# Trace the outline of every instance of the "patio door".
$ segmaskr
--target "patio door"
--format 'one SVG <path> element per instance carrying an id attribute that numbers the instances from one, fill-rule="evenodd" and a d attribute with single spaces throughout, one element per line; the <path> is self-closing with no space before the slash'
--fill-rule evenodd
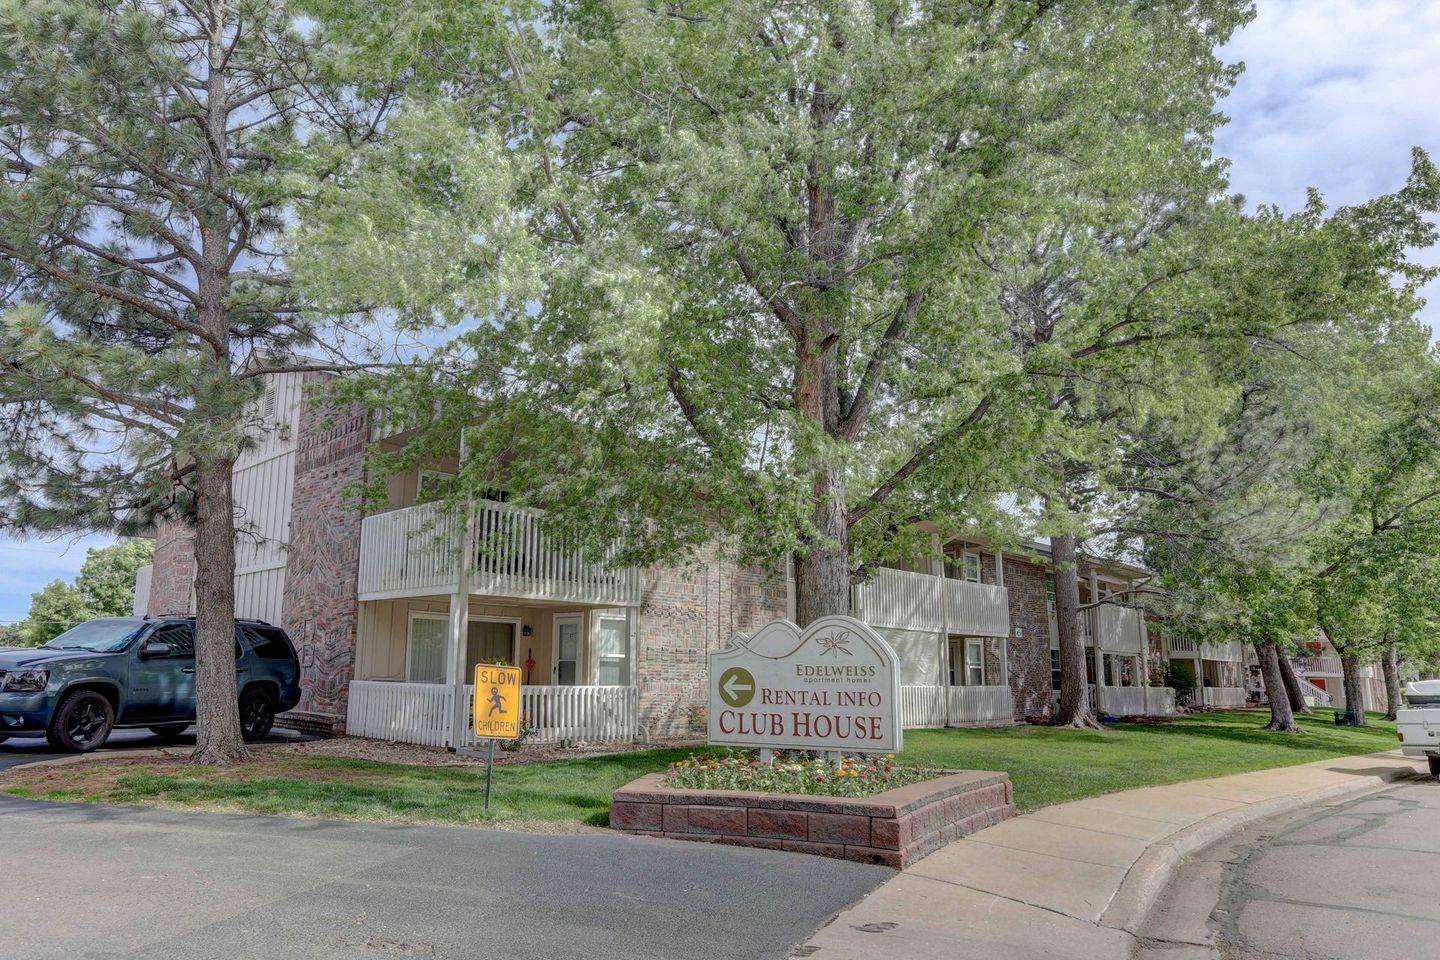
<path id="1" fill-rule="evenodd" d="M 554 619 L 553 670 L 553 682 L 559 685 L 576 685 L 581 683 L 581 667 L 582 635 L 584 619 L 584 614 L 556 614 Z"/>
<path id="2" fill-rule="evenodd" d="M 465 683 L 471 682 L 477 664 L 503 662 L 510 665 L 516 665 L 515 642 L 516 625 L 514 621 L 493 619 L 472 619 L 467 624 L 467 657 Z"/>

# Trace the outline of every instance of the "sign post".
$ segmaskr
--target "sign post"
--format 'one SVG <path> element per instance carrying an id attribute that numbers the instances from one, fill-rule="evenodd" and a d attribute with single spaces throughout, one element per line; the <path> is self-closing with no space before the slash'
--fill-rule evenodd
<path id="1" fill-rule="evenodd" d="M 493 778 L 494 745 L 497 739 L 517 739 L 520 734 L 520 708 L 521 668 L 478 663 L 475 669 L 474 698 L 472 710 L 472 720 L 475 738 L 488 740 L 486 771 L 485 809 L 489 810 Z"/>
<path id="2" fill-rule="evenodd" d="M 903 743 L 900 707 L 900 667 L 894 649 L 868 625 L 848 616 L 831 616 L 818 619 L 803 630 L 787 619 L 772 620 L 749 638 L 738 634 L 727 648 L 709 653 L 709 744 L 759 748 L 763 759 L 775 748 L 815 750 L 837 758 L 840 752 L 899 752 Z"/>

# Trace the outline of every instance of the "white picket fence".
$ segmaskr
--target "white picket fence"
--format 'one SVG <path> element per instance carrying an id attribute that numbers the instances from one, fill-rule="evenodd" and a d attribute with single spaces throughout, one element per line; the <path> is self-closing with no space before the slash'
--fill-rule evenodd
<path id="1" fill-rule="evenodd" d="M 637 688 L 626 686 L 524 686 L 521 692 L 521 714 L 531 730 L 526 742 L 627 742 L 634 739 L 638 731 Z M 445 684 L 407 683 L 384 681 L 355 681 L 350 684 L 347 729 L 349 735 L 435 746 L 446 746 L 451 738 L 453 687 Z M 475 742 L 468 722 L 461 746 L 473 746 Z M 466 703 L 473 703 L 473 686 L 466 686 Z"/>
<path id="2" fill-rule="evenodd" d="M 445 746 L 449 739 L 454 688 L 445 684 L 374 681 L 352 681 L 349 687 L 348 707 L 346 728 L 348 735 L 432 746 Z"/>
<path id="3" fill-rule="evenodd" d="M 1008 684 L 956 686 L 949 687 L 949 724 L 954 725 L 1003 722 L 1013 722 L 1014 710 L 1012 691 Z"/>

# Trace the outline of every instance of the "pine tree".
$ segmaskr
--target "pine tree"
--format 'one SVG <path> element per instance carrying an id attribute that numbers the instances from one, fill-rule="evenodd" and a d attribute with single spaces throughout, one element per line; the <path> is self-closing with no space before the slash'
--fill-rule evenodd
<path id="1" fill-rule="evenodd" d="M 0 6 L 0 340 L 0 515 L 7 531 L 87 530 L 134 534 L 164 515 L 194 523 L 196 540 L 198 762 L 222 764 L 244 756 L 236 705 L 233 648 L 234 513 L 230 469 L 247 442 L 247 415 L 267 372 L 294 367 L 293 352 L 315 344 L 316 314 L 286 276 L 281 229 L 329 158 L 302 149 L 306 130 L 344 128 L 363 138 L 369 104 L 352 107 L 337 93 L 284 4 L 262 0 L 82 2 L 78 0 L 6 0 Z"/>

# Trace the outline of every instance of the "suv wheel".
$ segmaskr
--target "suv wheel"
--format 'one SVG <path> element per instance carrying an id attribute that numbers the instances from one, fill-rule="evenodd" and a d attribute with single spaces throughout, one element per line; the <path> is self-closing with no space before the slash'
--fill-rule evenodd
<path id="1" fill-rule="evenodd" d="M 249 743 L 265 739 L 270 733 L 273 727 L 275 716 L 274 706 L 269 696 L 262 692 L 254 691 L 245 694 L 241 699 L 239 708 L 241 728 L 243 739 Z"/>
<path id="2" fill-rule="evenodd" d="M 1428 766 L 1430 775 L 1440 780 L 1440 756 L 1432 755 L 1427 755 Z"/>
<path id="3" fill-rule="evenodd" d="M 148 728 L 151 733 L 158 737 L 166 739 L 174 739 L 179 737 L 188 728 L 189 724 L 175 724 L 152 726 Z"/>
<path id="4" fill-rule="evenodd" d="M 109 700 L 95 691 L 84 690 L 71 693 L 64 697 L 56 709 L 47 730 L 47 739 L 50 745 L 59 751 L 80 753 L 92 751 L 104 744 L 113 728 L 114 712 Z"/>

